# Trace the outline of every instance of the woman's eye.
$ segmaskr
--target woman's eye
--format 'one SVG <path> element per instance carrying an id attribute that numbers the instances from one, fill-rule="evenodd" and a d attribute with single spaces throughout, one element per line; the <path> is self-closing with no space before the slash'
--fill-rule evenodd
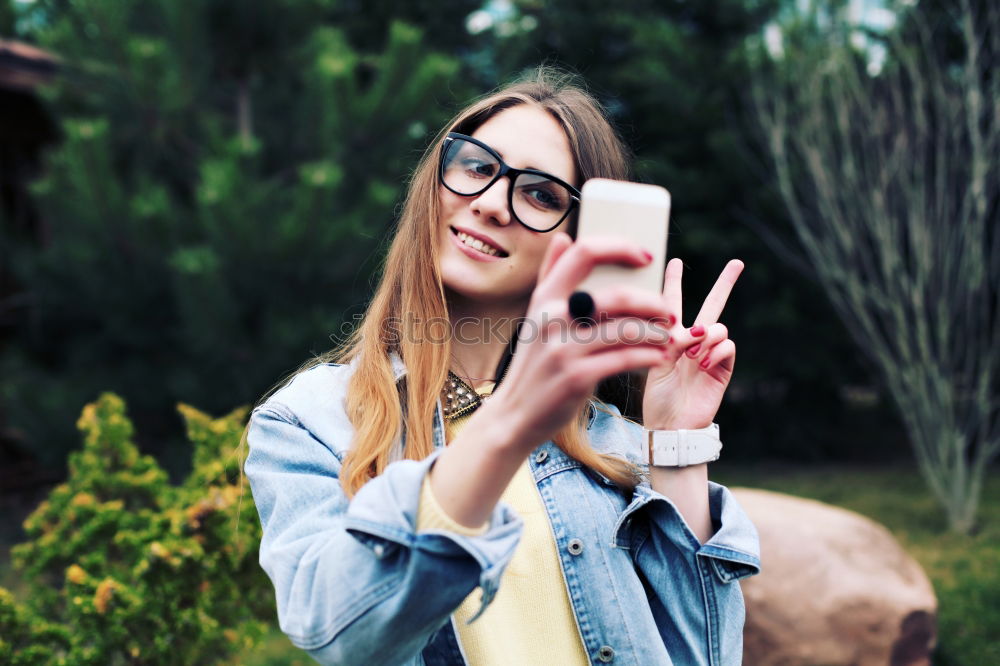
<path id="1" fill-rule="evenodd" d="M 476 159 L 467 159 L 463 161 L 463 171 L 471 175 L 481 177 L 491 177 L 494 173 L 496 168 L 495 164 Z"/>
<path id="2" fill-rule="evenodd" d="M 536 190 L 531 194 L 540 204 L 547 205 L 554 205 L 555 201 L 554 197 L 550 193 L 543 190 Z"/>
<path id="3" fill-rule="evenodd" d="M 548 188 L 540 187 L 526 188 L 523 193 L 529 200 L 535 206 L 547 209 L 557 209 L 561 206 L 559 197 Z"/>

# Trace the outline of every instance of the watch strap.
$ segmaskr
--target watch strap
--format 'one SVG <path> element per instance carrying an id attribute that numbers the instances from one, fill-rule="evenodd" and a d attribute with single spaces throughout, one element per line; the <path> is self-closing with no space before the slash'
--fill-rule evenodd
<path id="1" fill-rule="evenodd" d="M 647 464 L 659 467 L 682 467 L 714 461 L 719 458 L 722 446 L 718 424 L 713 423 L 705 428 L 690 430 L 644 430 L 646 437 L 645 451 Z"/>

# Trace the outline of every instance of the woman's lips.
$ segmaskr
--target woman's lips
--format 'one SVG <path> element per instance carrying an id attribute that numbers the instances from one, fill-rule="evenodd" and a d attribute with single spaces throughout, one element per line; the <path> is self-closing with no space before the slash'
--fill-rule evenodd
<path id="1" fill-rule="evenodd" d="M 483 245 L 488 247 L 496 252 L 487 252 L 487 254 L 496 254 L 502 257 L 509 256 L 506 251 L 496 240 L 484 233 L 470 229 L 456 226 L 450 226 L 450 229 L 460 237 L 460 240 L 466 241 L 470 240 L 477 241 Z M 477 248 L 475 241 L 472 246 Z M 462 238 L 463 235 L 468 238 Z"/>
<path id="2" fill-rule="evenodd" d="M 450 236 L 454 244 L 465 254 L 473 259 L 486 262 L 497 261 L 508 255 L 497 247 L 498 255 L 493 255 L 477 249 L 467 244 L 460 239 L 458 235 L 459 231 L 453 227 L 450 227 Z"/>

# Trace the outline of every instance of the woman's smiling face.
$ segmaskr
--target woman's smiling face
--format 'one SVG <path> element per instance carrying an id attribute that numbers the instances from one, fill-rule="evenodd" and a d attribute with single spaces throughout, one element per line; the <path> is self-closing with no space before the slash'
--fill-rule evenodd
<path id="1" fill-rule="evenodd" d="M 540 233 L 527 228 L 514 218 L 509 207 L 508 189 L 511 185 L 509 178 L 501 178 L 477 196 L 460 196 L 439 184 L 441 226 L 440 267 L 445 289 L 463 298 L 483 303 L 511 304 L 522 302 L 526 306 L 536 282 L 540 265 L 553 233 Z M 471 135 L 495 150 L 509 166 L 522 169 L 529 168 L 546 172 L 570 183 L 576 182 L 574 161 L 567 136 L 559 122 L 548 112 L 527 103 L 501 111 L 482 125 Z M 565 219 L 557 229 L 564 229 L 567 224 Z"/>

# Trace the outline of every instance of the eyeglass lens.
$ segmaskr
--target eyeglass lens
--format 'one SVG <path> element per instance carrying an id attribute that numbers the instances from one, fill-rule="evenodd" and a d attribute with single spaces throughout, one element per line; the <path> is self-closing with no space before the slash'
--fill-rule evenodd
<path id="1" fill-rule="evenodd" d="M 521 172 L 514 179 L 511 200 L 513 214 L 526 226 L 538 230 L 549 230 L 560 222 L 572 205 L 571 193 L 562 185 L 542 175 Z M 496 157 L 480 146 L 465 140 L 456 138 L 451 141 L 446 150 L 443 161 L 442 176 L 445 185 L 454 192 L 463 195 L 475 195 L 481 193 L 496 181 L 501 165 Z"/>

